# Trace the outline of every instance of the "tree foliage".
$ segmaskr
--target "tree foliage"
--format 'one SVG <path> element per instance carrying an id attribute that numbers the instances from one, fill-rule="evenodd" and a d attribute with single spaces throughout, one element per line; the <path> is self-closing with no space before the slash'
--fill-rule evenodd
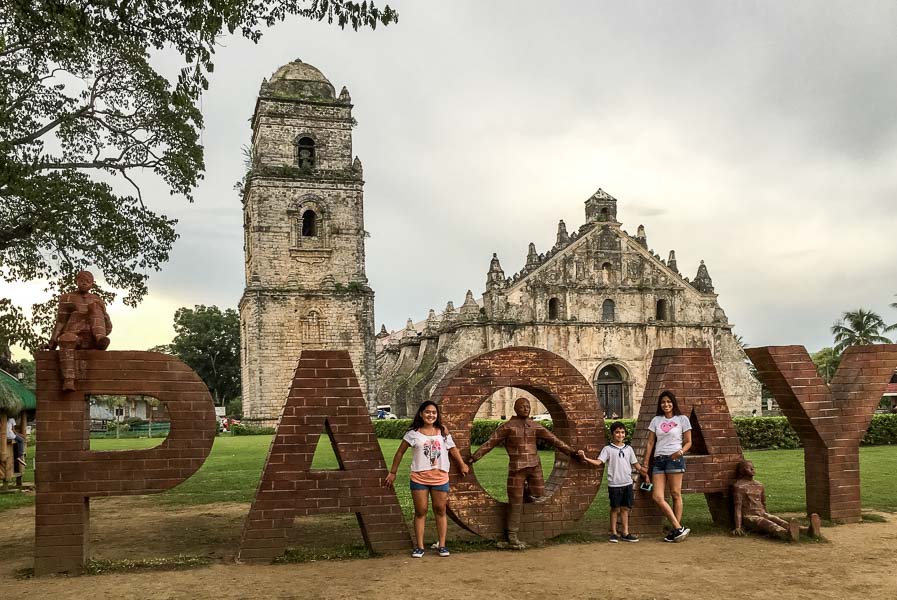
<path id="1" fill-rule="evenodd" d="M 81 268 L 95 268 L 110 287 L 124 291 L 123 302 L 133 306 L 145 296 L 148 274 L 166 261 L 176 237 L 173 219 L 149 209 L 133 176 L 139 171 L 151 173 L 163 180 L 172 192 L 189 198 L 205 167 L 199 137 L 203 122 L 198 104 L 213 67 L 214 46 L 224 33 L 237 33 L 257 42 L 262 28 L 294 16 L 360 29 L 398 21 L 392 8 L 377 9 L 372 3 L 334 0 L 13 0 L 0 2 L 0 277 L 6 281 L 46 280 L 57 291 L 69 286 Z M 8 299 L 0 299 L 0 341 L 34 348 L 51 323 L 51 303 L 35 306 L 36 322 L 30 323 Z M 165 49 L 177 51 L 184 61 L 176 81 L 169 81 L 152 67 L 149 54 Z"/>
<path id="2" fill-rule="evenodd" d="M 240 329 L 239 316 L 235 310 L 229 309 L 222 312 L 217 306 L 209 306 L 197 305 L 192 309 L 184 307 L 177 310 L 174 317 L 174 326 L 176 333 L 171 345 L 164 349 L 181 359 L 197 373 L 207 385 L 217 405 L 222 405 L 241 395 L 240 370 Z"/>
<path id="3" fill-rule="evenodd" d="M 843 312 L 841 319 L 834 323 L 831 329 L 835 342 L 834 351 L 839 354 L 848 347 L 858 345 L 867 345 L 881 343 L 890 343 L 891 340 L 881 334 L 886 328 L 884 321 L 877 313 L 863 309 Z"/>
<path id="4" fill-rule="evenodd" d="M 840 353 L 836 352 L 832 347 L 825 347 L 810 356 L 813 361 L 820 376 L 824 379 L 826 383 L 830 383 L 832 378 L 837 371 L 840 364 L 841 357 Z"/>

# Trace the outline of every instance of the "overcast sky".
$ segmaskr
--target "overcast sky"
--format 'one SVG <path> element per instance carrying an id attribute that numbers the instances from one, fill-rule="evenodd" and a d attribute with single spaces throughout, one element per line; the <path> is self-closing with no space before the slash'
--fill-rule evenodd
<path id="1" fill-rule="evenodd" d="M 843 311 L 863 307 L 897 322 L 897 253 L 897 5 L 893 2 L 502 2 L 394 0 L 401 22 L 375 31 L 353 32 L 295 19 L 266 32 L 258 46 L 238 38 L 223 39 L 208 93 L 203 97 L 207 173 L 192 204 L 169 196 L 163 186 L 149 182 L 143 194 L 156 208 L 179 219 L 180 238 L 165 269 L 150 278 L 150 297 L 137 309 L 113 306 L 113 349 L 144 348 L 170 341 L 172 314 L 177 307 L 204 303 L 236 308 L 244 285 L 241 203 L 232 186 L 243 171 L 241 147 L 250 141 L 249 121 L 262 78 L 296 57 L 319 68 L 337 88 L 348 86 L 355 106 L 354 151 L 364 163 L 368 277 L 376 295 L 376 322 L 395 330 L 452 300 L 459 306 L 467 289 L 481 295 L 491 254 L 496 251 L 508 276 L 522 267 L 530 240 L 543 253 L 554 243 L 558 219 L 564 219 L 571 233 L 584 222 L 584 202 L 599 186 L 618 199 L 618 218 L 631 234 L 644 223 L 650 247 L 664 257 L 675 248 L 680 271 L 692 279 L 702 258 L 706 261 L 722 307 L 749 345 L 802 344 L 812 351 L 831 344 L 830 326 Z M 37 286 L 13 286 L 8 295 L 28 302 Z"/>

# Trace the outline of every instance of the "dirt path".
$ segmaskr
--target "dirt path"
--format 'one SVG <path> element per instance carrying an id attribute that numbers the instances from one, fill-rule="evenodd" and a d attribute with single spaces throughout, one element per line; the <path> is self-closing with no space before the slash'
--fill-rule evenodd
<path id="1" fill-rule="evenodd" d="M 349 561 L 326 561 L 289 565 L 253 566 L 232 563 L 248 504 L 236 504 L 190 508 L 164 508 L 139 499 L 109 499 L 92 504 L 91 553 L 96 558 L 141 558 L 192 554 L 210 557 L 212 566 L 180 571 L 122 573 L 92 576 L 16 580 L 16 571 L 30 566 L 33 537 L 33 508 L 4 512 L 0 541 L 0 598 L 21 597 L 63 599 L 140 598 L 393 598 L 410 596 L 409 587 L 427 580 L 437 598 L 666 598 L 791 599 L 897 598 L 897 572 L 894 567 L 894 554 L 897 549 L 897 515 L 884 515 L 887 521 L 823 529 L 828 542 L 790 545 L 757 538 L 735 539 L 720 534 L 695 536 L 681 544 L 666 544 L 657 539 L 646 539 L 637 544 L 567 544 L 516 552 L 457 553 L 447 559 L 430 554 L 418 561 L 405 556 Z"/>

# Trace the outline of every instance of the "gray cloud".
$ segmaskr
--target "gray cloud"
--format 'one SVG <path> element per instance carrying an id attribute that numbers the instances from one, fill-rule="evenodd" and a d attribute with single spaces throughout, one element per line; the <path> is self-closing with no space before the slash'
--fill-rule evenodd
<path id="1" fill-rule="evenodd" d="M 269 31 L 258 46 L 233 38 L 223 40 L 210 90 L 203 100 L 208 173 L 191 206 L 154 184 L 148 188 L 152 203 L 180 219 L 180 239 L 168 267 L 151 279 L 151 292 L 176 305 L 202 303 L 235 306 L 243 286 L 241 204 L 232 186 L 243 170 L 240 147 L 250 141 L 249 123 L 260 81 L 296 56 L 319 67 L 338 88 L 346 84 L 356 105 L 355 149 L 365 165 L 368 274 L 376 293 L 376 319 L 395 329 L 452 299 L 457 305 L 468 288 L 481 294 L 491 253 L 497 252 L 508 275 L 522 266 L 530 240 L 543 252 L 553 244 L 559 218 L 573 231 L 584 221 L 583 201 L 600 186 L 620 199 L 619 216 L 630 233 L 643 221 L 652 247 L 662 255 L 676 248 L 681 270 L 692 278 L 700 259 L 706 260 L 724 308 L 750 344 L 799 343 L 814 349 L 831 342 L 827 329 L 843 310 L 865 305 L 896 321 L 897 313 L 886 306 L 897 292 L 897 261 L 893 260 L 894 205 L 897 177 L 893 108 L 897 103 L 895 5 L 883 2 L 718 3 L 556 3 L 456 1 L 449 3 L 400 3 L 401 23 L 375 32 L 341 32 L 316 23 L 292 22 Z"/>

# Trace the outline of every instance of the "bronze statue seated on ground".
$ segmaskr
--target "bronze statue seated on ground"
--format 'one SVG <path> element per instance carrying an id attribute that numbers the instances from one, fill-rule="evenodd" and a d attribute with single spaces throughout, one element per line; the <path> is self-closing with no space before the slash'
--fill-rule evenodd
<path id="1" fill-rule="evenodd" d="M 810 515 L 810 527 L 801 526 L 796 519 L 786 520 L 767 512 L 766 505 L 765 488 L 762 483 L 754 480 L 755 472 L 753 463 L 743 459 L 736 468 L 736 480 L 732 487 L 732 494 L 734 505 L 735 528 L 732 533 L 737 536 L 743 536 L 749 530 L 790 541 L 798 541 L 800 534 L 814 538 L 820 537 L 820 517 L 814 513 Z"/>

